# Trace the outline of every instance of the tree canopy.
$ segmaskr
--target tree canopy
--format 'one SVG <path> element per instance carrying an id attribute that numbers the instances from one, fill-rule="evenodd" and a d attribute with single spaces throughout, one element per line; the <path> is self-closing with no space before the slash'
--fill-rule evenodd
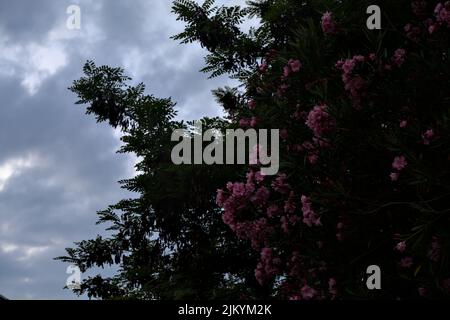
<path id="1" fill-rule="evenodd" d="M 77 264 L 84 271 L 94 266 L 117 264 L 121 268 L 115 277 L 106 279 L 99 276 L 85 280 L 77 292 L 100 298 L 195 299 L 245 298 L 314 299 L 448 297 L 450 289 L 449 245 L 450 229 L 450 112 L 450 67 L 449 58 L 450 2 L 417 0 L 379 1 L 357 0 L 249 0 L 246 7 L 215 6 L 213 0 L 199 4 L 190 0 L 178 0 L 173 3 L 173 11 L 187 28 L 173 38 L 184 43 L 198 42 L 208 51 L 203 71 L 213 77 L 225 74 L 241 82 L 238 88 L 220 88 L 213 92 L 227 113 L 227 119 L 203 119 L 204 127 L 221 129 L 232 128 L 280 129 L 281 172 L 275 176 L 261 176 L 258 165 L 234 166 L 176 166 L 170 161 L 171 133 L 178 128 L 189 128 L 192 123 L 175 121 L 174 102 L 145 95 L 143 84 L 131 88 L 122 68 L 96 67 L 91 61 L 84 68 L 85 77 L 75 81 L 71 89 L 100 121 L 107 121 L 124 132 L 122 152 L 131 152 L 140 157 L 138 176 L 121 182 L 123 188 L 139 193 L 139 198 L 124 200 L 99 213 L 99 222 L 108 224 L 113 236 L 80 242 L 60 259 Z M 383 290 L 369 290 L 361 280 L 370 264 L 380 266 L 383 276 Z M 381 10 L 382 29 L 370 31 L 366 25 L 369 5 L 378 5 Z M 256 18 L 260 23 L 245 33 L 240 25 L 248 18 Z"/>

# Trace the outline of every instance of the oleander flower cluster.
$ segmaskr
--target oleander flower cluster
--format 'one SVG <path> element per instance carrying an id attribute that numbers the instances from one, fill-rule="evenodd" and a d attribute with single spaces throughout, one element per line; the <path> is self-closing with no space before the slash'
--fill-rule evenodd
<path id="1" fill-rule="evenodd" d="M 450 93 L 448 86 L 450 79 L 449 45 L 450 37 L 450 1 L 402 1 L 409 4 L 402 12 L 394 12 L 393 29 L 381 37 L 367 35 L 367 30 L 356 33 L 344 10 L 328 8 L 314 22 L 314 30 L 321 30 L 319 35 L 308 31 L 308 25 L 298 34 L 299 40 L 283 47 L 269 48 L 246 82 L 248 101 L 242 111 L 241 126 L 280 129 L 282 163 L 280 173 L 275 176 L 262 176 L 259 165 L 247 165 L 245 179 L 231 182 L 217 192 L 217 202 L 223 210 L 223 220 L 239 238 L 248 242 L 256 253 L 255 278 L 261 286 L 271 288 L 274 296 L 295 300 L 337 299 L 351 295 L 370 297 L 373 293 L 361 285 L 361 277 L 369 264 L 378 264 L 388 279 L 394 279 L 387 297 L 394 298 L 430 298 L 450 295 L 450 264 L 444 253 L 450 244 L 450 139 Z"/>

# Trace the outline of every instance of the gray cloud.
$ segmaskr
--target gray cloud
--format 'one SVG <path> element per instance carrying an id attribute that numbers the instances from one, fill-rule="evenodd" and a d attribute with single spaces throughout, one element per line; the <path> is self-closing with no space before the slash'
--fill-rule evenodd
<path id="1" fill-rule="evenodd" d="M 119 0 L 39 1 L 17 0 L 0 2 L 0 93 L 2 100 L 0 111 L 0 293 L 15 299 L 67 299 L 77 298 L 63 288 L 68 275 L 64 272 L 67 266 L 51 259 L 64 253 L 64 248 L 79 240 L 95 237 L 103 229 L 94 225 L 96 218 L 95 212 L 129 195 L 118 187 L 117 181 L 133 174 L 133 157 L 114 153 L 120 144 L 116 133 L 105 124 L 97 124 L 93 118 L 84 115 L 84 108 L 74 105 L 75 97 L 67 89 L 73 80 L 81 77 L 81 67 L 88 58 L 98 63 L 124 67 L 136 82 L 146 82 L 148 92 L 160 97 L 172 97 L 177 103 L 181 118 L 194 119 L 204 115 L 214 116 L 221 114 L 210 93 L 211 89 L 230 83 L 224 78 L 207 81 L 207 75 L 197 72 L 202 67 L 204 51 L 197 45 L 182 46 L 168 38 L 184 28 L 170 12 L 170 1 Z M 79 4 L 82 11 L 82 30 L 69 30 L 65 27 L 67 6 L 73 3 Z M 221 1 L 225 3 L 242 3 L 245 1 Z"/>

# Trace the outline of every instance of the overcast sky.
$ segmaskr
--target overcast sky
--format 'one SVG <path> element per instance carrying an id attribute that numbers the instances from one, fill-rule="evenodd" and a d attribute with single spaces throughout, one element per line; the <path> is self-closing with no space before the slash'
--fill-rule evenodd
<path id="1" fill-rule="evenodd" d="M 204 52 L 198 45 L 181 45 L 168 38 L 184 28 L 170 11 L 171 1 L 167 0 L 0 0 L 0 93 L 1 97 L 0 118 L 0 293 L 12 299 L 77 299 L 69 290 L 62 290 L 68 276 L 65 272 L 68 265 L 53 260 L 54 256 L 64 255 L 64 249 L 76 241 L 92 238 L 102 233 L 102 226 L 95 226 L 96 212 L 129 195 L 119 188 L 117 181 L 132 176 L 134 159 L 130 156 L 115 154 L 120 142 L 116 133 L 107 124 L 97 124 L 92 116 L 85 116 L 83 107 L 74 105 L 76 97 L 66 89 L 81 75 L 81 69 L 86 59 L 94 60 L 97 65 L 121 66 L 138 82 L 145 82 L 148 92 L 158 97 L 171 97 L 178 103 L 179 117 L 189 121 L 205 115 L 215 116 L 221 113 L 211 94 L 211 89 L 231 83 L 225 78 L 208 80 L 207 75 L 197 72 L 202 68 Z M 81 9 L 81 30 L 70 30 L 66 28 L 67 6 L 77 4 Z M 243 4 L 244 0 L 222 0 L 228 4 Z"/>

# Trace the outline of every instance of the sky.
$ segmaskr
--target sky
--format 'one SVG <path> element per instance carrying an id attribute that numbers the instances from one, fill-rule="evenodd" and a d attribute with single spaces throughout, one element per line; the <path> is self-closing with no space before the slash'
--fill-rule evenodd
<path id="1" fill-rule="evenodd" d="M 106 124 L 97 124 L 93 116 L 85 116 L 85 107 L 74 104 L 76 96 L 67 90 L 72 81 L 82 76 L 82 67 L 86 60 L 93 60 L 98 65 L 121 66 L 136 82 L 144 82 L 147 88 L 146 92 L 161 98 L 171 97 L 177 104 L 180 119 L 192 120 L 204 116 L 221 116 L 221 111 L 210 92 L 213 88 L 234 84 L 225 77 L 208 80 L 208 75 L 198 72 L 203 66 L 204 51 L 198 44 L 182 45 L 169 38 L 184 29 L 171 10 L 170 0 L 0 0 L 0 94 L 2 98 L 0 109 L 0 294 L 12 299 L 79 299 L 71 291 L 63 289 L 69 275 L 65 273 L 68 265 L 52 258 L 66 254 L 64 248 L 72 246 L 73 242 L 93 238 L 104 232 L 102 226 L 96 226 L 96 212 L 130 195 L 120 188 L 117 181 L 133 176 L 135 159 L 132 155 L 115 154 L 120 145 L 119 134 Z M 77 4 L 81 10 L 81 29 L 67 29 L 67 7 Z M 244 4 L 244 0 L 221 0 L 219 4 Z"/>

